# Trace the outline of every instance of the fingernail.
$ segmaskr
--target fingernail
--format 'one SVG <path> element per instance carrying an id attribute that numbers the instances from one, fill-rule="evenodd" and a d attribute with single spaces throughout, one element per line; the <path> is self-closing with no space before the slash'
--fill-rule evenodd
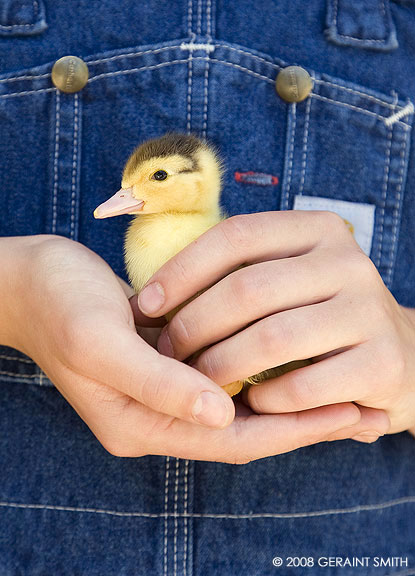
<path id="1" fill-rule="evenodd" d="M 138 303 L 139 307 L 144 314 L 149 313 L 154 313 L 158 311 L 164 303 L 165 299 L 165 296 L 163 288 L 160 283 L 154 282 L 144 287 L 138 296 Z"/>
<path id="2" fill-rule="evenodd" d="M 379 432 L 373 430 L 369 430 L 369 431 L 362 432 L 352 437 L 352 439 L 360 442 L 371 443 L 376 441 L 383 434 L 379 434 Z"/>
<path id="3" fill-rule="evenodd" d="M 199 396 L 193 405 L 192 414 L 196 421 L 202 424 L 213 427 L 223 427 L 227 424 L 229 415 L 228 413 L 228 409 L 223 399 L 218 395 L 209 391 L 204 391 Z"/>
<path id="4" fill-rule="evenodd" d="M 160 353 L 166 356 L 173 358 L 174 356 L 174 350 L 168 333 L 167 326 L 162 330 L 157 342 L 157 348 Z"/>

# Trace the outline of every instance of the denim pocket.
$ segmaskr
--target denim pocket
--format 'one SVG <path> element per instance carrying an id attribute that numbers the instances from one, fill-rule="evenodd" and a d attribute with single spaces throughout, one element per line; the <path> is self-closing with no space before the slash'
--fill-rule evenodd
<path id="1" fill-rule="evenodd" d="M 0 8 L 0 36 L 28 36 L 37 35 L 47 29 L 47 24 L 45 16 L 44 0 L 2 0 Z"/>
<path id="2" fill-rule="evenodd" d="M 327 198 L 327 210 L 331 210 L 330 199 L 375 206 L 375 214 L 370 255 L 389 288 L 392 282 L 400 225 L 402 202 L 404 193 L 409 153 L 411 125 L 414 108 L 411 102 L 401 102 L 395 92 L 390 96 L 373 92 L 361 86 L 336 79 L 324 74 L 315 74 L 313 91 L 305 101 L 289 106 L 284 179 L 281 203 L 281 209 L 294 208 L 295 197 L 317 197 L 323 200 Z"/>

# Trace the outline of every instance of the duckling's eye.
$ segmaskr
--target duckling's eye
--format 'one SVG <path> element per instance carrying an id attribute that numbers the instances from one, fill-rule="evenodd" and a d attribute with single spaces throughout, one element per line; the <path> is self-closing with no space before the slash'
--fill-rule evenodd
<path id="1" fill-rule="evenodd" d="M 153 174 L 152 179 L 159 181 L 162 181 L 166 179 L 168 175 L 166 171 L 162 170 L 158 170 Z"/>

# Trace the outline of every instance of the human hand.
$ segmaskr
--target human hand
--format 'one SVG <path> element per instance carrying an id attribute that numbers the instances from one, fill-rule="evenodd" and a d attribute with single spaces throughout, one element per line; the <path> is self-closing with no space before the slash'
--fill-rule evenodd
<path id="1" fill-rule="evenodd" d="M 133 314 L 128 299 L 132 291 L 118 278 L 101 258 L 80 244 L 61 237 L 40 236 L 0 240 L 0 255 L 12 254 L 7 271 L 8 282 L 12 283 L 8 293 L 2 292 L 2 300 L 8 302 L 9 324 L 12 328 L 8 342 L 34 359 L 88 425 L 106 449 L 118 456 L 140 456 L 148 454 L 160 454 L 187 458 L 228 462 L 245 462 L 256 458 L 294 449 L 308 441 L 321 441 L 336 432 L 339 427 L 353 426 L 361 417 L 358 408 L 348 405 L 322 408 L 299 417 L 295 415 L 269 416 L 234 416 L 234 404 L 226 393 L 201 373 L 182 363 L 161 355 L 136 333 Z M 192 417 L 191 409 L 202 390 L 219 399 L 219 407 L 210 406 L 211 423 L 225 428 L 211 428 L 201 425 Z M 145 324 L 150 331 L 155 322 L 147 320 L 137 311 L 133 300 L 137 324 Z M 238 407 L 240 415 L 245 408 Z M 320 429 L 315 430 L 316 421 Z"/>
<path id="2" fill-rule="evenodd" d="M 158 310 L 149 309 L 142 291 L 139 296 L 141 310 L 153 316 L 164 314 L 202 289 L 209 289 L 180 310 L 163 331 L 158 346 L 160 351 L 181 360 L 209 345 L 195 363 L 196 368 L 220 385 L 256 374 L 266 369 L 300 359 L 313 358 L 313 364 L 252 387 L 245 394 L 245 402 L 258 414 L 298 413 L 318 407 L 351 402 L 370 410 L 370 423 L 362 418 L 359 429 L 350 430 L 350 437 L 369 442 L 388 431 L 392 433 L 409 429 L 415 425 L 415 321 L 412 311 L 399 306 L 382 281 L 375 267 L 358 246 L 341 217 L 329 212 L 288 211 L 263 213 L 233 217 L 214 227 L 164 265 L 147 283 L 160 282 L 166 298 Z M 251 266 L 236 270 L 243 263 Z"/>

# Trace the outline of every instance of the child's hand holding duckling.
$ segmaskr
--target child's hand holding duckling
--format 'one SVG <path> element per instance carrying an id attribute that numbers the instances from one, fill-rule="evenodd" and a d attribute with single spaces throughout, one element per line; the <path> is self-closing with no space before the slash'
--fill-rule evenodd
<path id="1" fill-rule="evenodd" d="M 415 428 L 415 311 L 399 305 L 384 285 L 374 265 L 362 252 L 342 219 L 331 212 L 287 211 L 237 216 L 220 223 L 184 249 L 155 273 L 139 296 L 139 306 L 144 313 L 152 317 L 163 315 L 201 290 L 207 290 L 180 310 L 163 331 L 158 342 L 158 348 L 162 353 L 180 360 L 209 345 L 196 362 L 194 367 L 219 384 L 237 380 L 270 367 L 300 359 L 313 358 L 312 364 L 250 388 L 245 394 L 245 400 L 254 412 L 261 414 L 297 413 L 299 419 L 318 407 L 354 402 L 360 407 L 372 408 L 370 424 L 357 432 L 351 428 L 349 437 L 368 442 L 387 432 L 393 433 Z M 235 271 L 244 262 L 252 265 Z"/>
<path id="2" fill-rule="evenodd" d="M 235 417 L 233 400 L 212 381 L 189 366 L 160 354 L 136 333 L 133 315 L 128 298 L 133 291 L 122 284 L 110 268 L 99 256 L 80 244 L 58 236 L 29 237 L 0 239 L 0 343 L 19 349 L 35 360 L 109 451 L 120 456 L 140 456 L 148 454 L 160 454 L 192 459 L 239 463 L 291 450 L 310 443 L 345 435 L 337 429 L 352 426 L 355 432 L 367 425 L 369 415 L 350 404 L 326 407 L 297 415 L 293 414 Z M 201 393 L 208 394 L 207 413 L 200 421 L 193 417 L 192 410 Z M 137 323 L 142 324 L 143 316 L 137 314 Z"/>

